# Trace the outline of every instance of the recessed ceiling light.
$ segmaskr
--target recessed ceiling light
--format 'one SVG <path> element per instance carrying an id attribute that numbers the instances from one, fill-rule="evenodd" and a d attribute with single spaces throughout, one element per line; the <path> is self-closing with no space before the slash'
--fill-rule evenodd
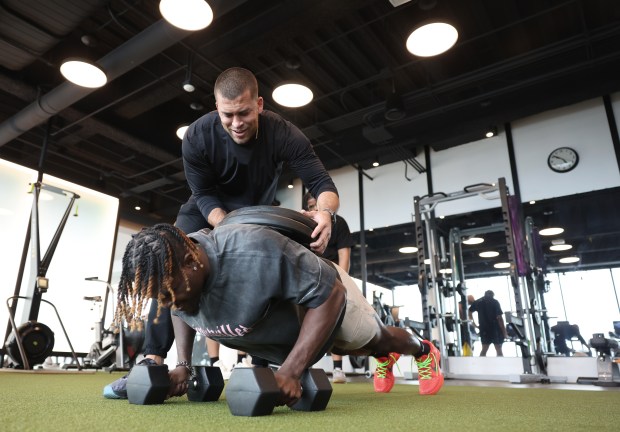
<path id="1" fill-rule="evenodd" d="M 478 255 L 483 258 L 490 258 L 497 257 L 499 254 L 499 252 L 495 251 L 486 251 L 478 253 L 480 254 Z"/>
<path id="2" fill-rule="evenodd" d="M 560 234 L 564 232 L 564 228 L 554 227 L 549 227 L 551 228 L 546 228 L 539 231 L 539 234 L 543 236 L 549 236 L 556 235 Z"/>
<path id="3" fill-rule="evenodd" d="M 456 42 L 458 38 L 458 32 L 455 27 L 449 24 L 440 22 L 434 22 L 417 28 L 410 34 L 406 42 L 406 47 L 408 51 L 417 56 L 424 57 L 429 57 L 441 54 L 451 48 Z"/>
<path id="4" fill-rule="evenodd" d="M 101 87 L 107 83 L 107 76 L 100 67 L 84 59 L 71 58 L 65 60 L 60 67 L 61 74 L 69 81 L 79 86 L 89 88 L 97 88 Z"/>
<path id="5" fill-rule="evenodd" d="M 580 261 L 580 258 L 575 256 L 571 257 L 566 257 L 559 259 L 559 262 L 564 264 L 573 263 Z"/>
<path id="6" fill-rule="evenodd" d="M 439 273 L 446 274 L 450 274 L 452 273 L 452 269 L 448 268 L 444 269 L 440 269 L 439 272 Z"/>
<path id="7" fill-rule="evenodd" d="M 408 254 L 409 253 L 414 253 L 418 251 L 418 248 L 413 246 L 408 246 L 410 247 L 401 247 L 399 250 L 400 253 Z"/>
<path id="8" fill-rule="evenodd" d="M 555 251 L 563 251 L 568 250 L 572 248 L 572 245 L 566 244 L 558 244 L 550 246 L 550 250 Z"/>
<path id="9" fill-rule="evenodd" d="M 188 125 L 183 125 L 178 128 L 176 132 L 177 137 L 182 140 L 188 128 Z"/>
<path id="10" fill-rule="evenodd" d="M 299 84 L 292 83 L 290 84 L 283 84 L 274 89 L 272 96 L 275 102 L 283 106 L 294 108 L 304 106 L 311 102 L 313 98 L 313 92 L 306 86 Z"/>
<path id="11" fill-rule="evenodd" d="M 213 11 L 207 2 L 203 0 L 161 0 L 159 6 L 160 12 L 166 21 L 179 28 L 190 31 L 197 31 L 205 28 L 213 21 Z"/>
<path id="12" fill-rule="evenodd" d="M 501 269 L 508 268 L 510 267 L 510 263 L 505 262 L 502 262 L 494 264 L 494 268 Z"/>
<path id="13" fill-rule="evenodd" d="M 477 237 L 473 236 L 475 237 L 470 237 L 462 241 L 463 244 L 470 245 L 474 245 L 479 244 L 484 242 L 484 239 L 480 237 Z"/>

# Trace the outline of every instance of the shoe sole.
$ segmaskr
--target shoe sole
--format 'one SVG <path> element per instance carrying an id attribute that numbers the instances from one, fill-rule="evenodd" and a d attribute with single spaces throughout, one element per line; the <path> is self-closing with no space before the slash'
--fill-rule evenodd
<path id="1" fill-rule="evenodd" d="M 127 399 L 126 395 L 125 397 L 124 397 L 115 393 L 113 389 L 109 385 L 103 388 L 103 396 L 108 399 Z"/>

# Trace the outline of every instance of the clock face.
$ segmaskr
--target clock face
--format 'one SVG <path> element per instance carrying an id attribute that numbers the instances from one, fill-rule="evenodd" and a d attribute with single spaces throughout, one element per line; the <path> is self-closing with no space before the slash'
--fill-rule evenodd
<path id="1" fill-rule="evenodd" d="M 551 152 L 548 158 L 548 164 L 551 169 L 556 172 L 562 173 L 567 172 L 575 168 L 579 160 L 578 154 L 574 149 L 567 147 L 561 147 L 556 149 Z"/>

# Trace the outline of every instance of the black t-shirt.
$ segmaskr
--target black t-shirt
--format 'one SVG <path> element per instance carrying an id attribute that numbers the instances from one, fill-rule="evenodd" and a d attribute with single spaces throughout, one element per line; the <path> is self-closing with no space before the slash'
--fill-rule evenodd
<path id="1" fill-rule="evenodd" d="M 299 244 L 269 228 L 248 224 L 235 224 L 218 227 L 212 231 L 206 230 L 191 234 L 189 236 L 203 246 L 209 258 L 210 274 L 201 294 L 199 313 L 195 317 L 179 311 L 172 312 L 201 334 L 225 345 L 280 364 L 285 360 L 298 338 L 300 325 L 294 304 L 310 308 L 318 307 L 328 298 L 337 277 L 337 271 L 326 261 Z M 326 352 L 327 346 L 316 360 Z"/>
<path id="2" fill-rule="evenodd" d="M 497 317 L 503 314 L 500 304 L 495 298 L 483 297 L 476 300 L 469 308 L 470 312 L 478 312 L 478 320 L 481 332 L 499 331 L 500 329 Z"/>
<path id="3" fill-rule="evenodd" d="M 351 235 L 349 227 L 345 219 L 338 215 L 336 215 L 336 224 L 332 228 L 332 234 L 325 251 L 322 255 L 324 258 L 336 263 L 338 263 L 338 250 L 344 248 L 351 248 L 355 243 L 355 241 Z"/>
<path id="4" fill-rule="evenodd" d="M 258 138 L 241 145 L 235 143 L 223 127 L 217 110 L 203 116 L 190 125 L 183 140 L 183 160 L 187 182 L 202 214 L 206 218 L 213 209 L 218 207 L 228 211 L 252 205 L 272 205 L 274 200 L 279 178 L 285 162 L 298 175 L 309 190 L 316 196 L 325 191 L 337 192 L 335 185 L 314 151 L 308 138 L 294 125 L 273 112 L 263 111 L 259 116 Z"/>

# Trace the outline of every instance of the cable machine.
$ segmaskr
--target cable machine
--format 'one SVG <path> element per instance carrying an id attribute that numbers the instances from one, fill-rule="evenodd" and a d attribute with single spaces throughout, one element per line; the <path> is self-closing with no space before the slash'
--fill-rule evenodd
<path id="1" fill-rule="evenodd" d="M 524 374 L 532 374 L 532 359 L 542 346 L 548 347 L 548 329 L 541 331 L 541 323 L 547 323 L 542 292 L 544 268 L 539 265 L 531 267 L 530 262 L 540 262 L 543 256 L 536 251 L 536 232 L 529 220 L 523 228 L 521 207 L 515 196 L 510 196 L 504 177 L 495 184 L 484 183 L 465 186 L 463 190 L 447 194 L 442 192 L 414 198 L 415 225 L 418 250 L 419 276 L 418 284 L 422 298 L 424 329 L 423 334 L 425 338 L 437 341 L 444 357 L 463 355 L 463 341 L 470 340 L 466 298 L 467 290 L 462 260 L 461 237 L 465 234 L 478 234 L 503 230 L 507 246 L 511 280 L 516 306 L 516 315 L 510 312 L 505 313 L 508 333 L 521 348 Z M 435 209 L 439 203 L 477 196 L 486 199 L 500 198 L 503 224 L 469 230 L 452 229 L 449 236 L 450 252 L 447 257 L 443 238 L 438 237 L 435 218 Z M 451 279 L 446 280 L 440 270 L 449 267 L 452 271 Z M 429 266 L 423 264 L 428 257 Z M 538 319 L 542 311 L 544 318 Z M 445 370 L 449 371 L 448 361 Z M 451 296 L 454 301 L 447 301 Z M 536 346 L 529 341 L 536 341 Z M 460 300 L 456 300 L 458 293 Z"/>

